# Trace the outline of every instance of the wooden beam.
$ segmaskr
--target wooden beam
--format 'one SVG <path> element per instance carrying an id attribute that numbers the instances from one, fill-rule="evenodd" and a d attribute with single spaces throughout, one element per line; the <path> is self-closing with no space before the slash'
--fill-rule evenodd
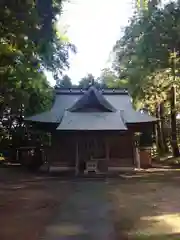
<path id="1" fill-rule="evenodd" d="M 79 148 L 78 139 L 76 139 L 76 160 L 75 173 L 76 177 L 79 173 Z"/>

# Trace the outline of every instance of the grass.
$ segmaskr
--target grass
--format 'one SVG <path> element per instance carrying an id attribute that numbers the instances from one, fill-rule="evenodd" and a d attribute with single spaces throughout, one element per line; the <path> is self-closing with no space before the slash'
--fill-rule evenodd
<path id="1" fill-rule="evenodd" d="M 114 182 L 110 187 L 110 197 L 113 203 L 114 208 L 113 215 L 115 228 L 118 240 L 121 239 L 147 240 L 151 239 L 156 240 L 180 239 L 180 205 L 179 201 L 180 197 L 180 191 L 179 187 L 180 183 L 180 171 L 169 171 L 171 172 L 147 173 L 135 175 L 130 178 Z"/>

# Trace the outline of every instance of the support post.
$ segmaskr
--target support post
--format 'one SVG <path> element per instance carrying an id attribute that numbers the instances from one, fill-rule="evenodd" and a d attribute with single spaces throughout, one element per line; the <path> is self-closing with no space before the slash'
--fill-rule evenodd
<path id="1" fill-rule="evenodd" d="M 137 169 L 140 169 L 141 167 L 140 157 L 139 150 L 138 145 L 139 147 L 139 135 L 140 137 L 139 133 L 135 133 L 134 140 L 135 140 L 134 143 L 135 159 L 135 164 Z"/>
<path id="2" fill-rule="evenodd" d="M 20 160 L 19 157 L 19 151 L 20 150 L 16 149 L 16 161 L 20 162 L 18 161 Z"/>
<path id="3" fill-rule="evenodd" d="M 105 144 L 106 148 L 106 160 L 107 166 L 107 170 L 108 172 L 109 160 L 109 142 L 107 138 L 106 139 L 106 146 Z"/>
<path id="4" fill-rule="evenodd" d="M 78 139 L 76 139 L 76 159 L 75 172 L 76 177 L 79 173 L 79 152 Z"/>
<path id="5" fill-rule="evenodd" d="M 137 169 L 140 169 L 141 167 L 140 161 L 140 157 L 139 150 L 137 146 L 135 146 L 135 155 L 136 165 Z"/>

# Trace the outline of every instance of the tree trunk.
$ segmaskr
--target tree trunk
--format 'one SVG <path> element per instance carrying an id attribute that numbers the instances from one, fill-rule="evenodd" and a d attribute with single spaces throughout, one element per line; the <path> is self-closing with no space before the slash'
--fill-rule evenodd
<path id="1" fill-rule="evenodd" d="M 166 129 L 165 124 L 165 114 L 164 103 L 163 101 L 161 102 L 159 107 L 161 108 L 159 110 L 160 114 L 159 112 L 160 116 L 160 121 L 161 127 L 160 125 L 161 129 L 162 141 L 163 142 L 164 152 L 167 153 L 169 152 L 169 150 L 166 139 L 165 130 L 166 130 L 165 127 Z"/>
<path id="2" fill-rule="evenodd" d="M 178 157 L 180 155 L 177 141 L 177 137 L 176 120 L 176 90 L 174 86 L 172 86 L 171 91 L 170 101 L 171 109 L 171 140 L 173 155 L 174 157 Z"/>
<path id="3" fill-rule="evenodd" d="M 165 148 L 163 139 L 163 135 L 162 131 L 161 122 L 160 107 L 160 104 L 157 104 L 156 111 L 156 116 L 159 120 L 157 123 L 157 145 L 158 151 L 160 154 L 164 154 L 165 152 Z"/>

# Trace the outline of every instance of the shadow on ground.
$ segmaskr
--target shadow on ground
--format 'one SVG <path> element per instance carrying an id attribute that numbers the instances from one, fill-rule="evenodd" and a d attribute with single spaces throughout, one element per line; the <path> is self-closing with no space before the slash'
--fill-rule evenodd
<path id="1" fill-rule="evenodd" d="M 180 191 L 179 187 L 180 183 L 180 171 L 172 170 L 174 171 L 161 171 L 153 173 L 148 173 L 127 174 L 121 175 L 121 180 L 115 180 L 110 182 L 110 199 L 113 204 L 114 225 L 117 239 L 155 239 L 159 240 L 164 239 L 180 239 L 180 205 L 179 201 L 180 197 Z"/>
<path id="2" fill-rule="evenodd" d="M 10 167 L 6 168 L 0 168 L 0 240 L 39 240 L 39 238 L 43 233 L 46 226 L 54 215 L 56 210 L 67 197 L 69 189 L 69 183 L 62 183 L 61 181 L 49 179 L 46 177 L 41 175 L 33 174 L 22 169 L 22 168 Z"/>
<path id="3" fill-rule="evenodd" d="M 136 240 L 151 239 L 156 240 L 180 239 L 180 171 L 178 170 L 143 172 L 123 174 L 116 178 L 109 178 L 98 180 L 78 179 L 70 178 L 66 180 L 59 178 L 53 178 L 42 175 L 33 174 L 23 171 L 19 168 L 15 169 L 0 169 L 0 227 L 0 240 L 33 240 L 40 239 L 46 229 L 47 234 L 44 239 L 52 240 L 57 239 L 56 236 L 67 236 L 61 239 L 101 239 L 105 240 L 106 235 L 110 233 L 115 232 L 109 239 L 122 240 L 131 239 Z M 96 232 L 99 232 L 99 237 L 97 238 Z M 92 233 L 91 237 L 88 232 Z"/>

